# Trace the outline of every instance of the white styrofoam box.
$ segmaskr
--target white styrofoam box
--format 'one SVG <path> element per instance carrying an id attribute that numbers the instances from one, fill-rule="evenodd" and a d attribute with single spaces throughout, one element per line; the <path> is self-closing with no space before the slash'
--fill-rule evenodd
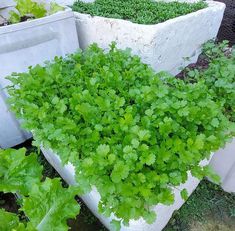
<path id="1" fill-rule="evenodd" d="M 225 191 L 230 192 L 234 192 L 235 194 L 235 137 L 230 144 L 229 142 L 226 146 L 215 153 L 210 163 L 210 164 L 215 171 L 221 178 L 222 187 Z"/>
<path id="2" fill-rule="evenodd" d="M 68 6 L 74 5 L 72 4 L 77 0 L 56 0 L 54 1 L 61 5 Z M 94 0 L 82 0 L 82 2 L 90 3 L 96 1 Z"/>
<path id="3" fill-rule="evenodd" d="M 3 18 L 8 20 L 10 18 L 12 10 L 13 11 L 17 12 L 17 11 L 14 6 L 10 6 L 2 9 L 0 9 L 0 16 L 3 17 Z"/>
<path id="4" fill-rule="evenodd" d="M 16 4 L 17 3 L 13 0 L 1 0 L 0 3 L 0 9 L 8 7 L 15 6 Z"/>
<path id="5" fill-rule="evenodd" d="M 38 64 L 43 64 L 44 61 L 53 59 L 56 56 L 64 56 L 69 53 L 76 51 L 79 47 L 74 17 L 73 13 L 69 8 L 64 11 L 58 12 L 52 15 L 42 18 L 16 24 L 0 27 L 0 148 L 6 148 L 14 146 L 26 140 L 31 135 L 21 130 L 18 122 L 12 113 L 10 113 L 6 102 L 8 96 L 7 92 L 4 88 L 9 84 L 9 81 L 5 79 L 5 76 L 9 75 L 13 72 L 22 72 L 27 71 L 28 66 L 32 66 Z"/>
<path id="6" fill-rule="evenodd" d="M 0 0 L 0 16 L 1 16 L 6 19 L 10 18 L 9 17 L 9 12 L 14 11 L 15 11 L 16 2 L 13 0 Z"/>
<path id="7" fill-rule="evenodd" d="M 178 209 L 183 205 L 185 201 L 181 198 L 180 191 L 185 188 L 188 192 L 190 194 L 195 190 L 198 185 L 200 181 L 194 177 L 189 173 L 187 182 L 174 189 L 175 198 L 175 202 L 172 206 L 168 206 L 160 204 L 154 207 L 153 209 L 157 214 L 157 218 L 155 222 L 150 225 L 146 223 L 144 219 L 135 220 L 131 220 L 129 226 L 122 226 L 121 231 L 161 231 L 166 225 L 170 219 L 174 211 Z M 74 176 L 75 174 L 75 170 L 74 166 L 70 163 L 64 166 L 62 164 L 59 156 L 54 153 L 50 150 L 47 150 L 42 147 L 41 149 L 45 157 L 48 161 L 56 170 L 60 175 L 67 183 L 71 185 L 75 185 L 76 183 Z M 100 199 L 100 195 L 94 187 L 91 192 L 81 197 L 84 202 L 97 218 L 110 230 L 112 230 L 110 223 L 114 216 L 108 218 L 99 213 L 98 212 L 98 204 Z M 204 160 L 201 162 L 201 166 L 206 166 L 209 162 L 209 160 Z"/>
<path id="8" fill-rule="evenodd" d="M 132 49 L 133 54 L 139 55 L 144 63 L 150 64 L 156 71 L 160 71 L 164 70 L 176 74 L 180 72 L 179 68 L 187 66 L 190 63 L 196 61 L 201 50 L 201 45 L 207 41 L 216 37 L 221 23 L 225 7 L 224 3 L 214 2 L 208 2 L 208 7 L 204 9 L 154 25 L 145 25 L 133 23 L 126 20 L 114 19 L 96 16 L 92 17 L 92 15 L 75 12 L 77 29 L 79 36 L 80 47 L 84 49 L 90 44 L 95 42 L 102 48 L 107 49 L 112 40 L 116 42 L 119 48 L 124 49 L 128 47 Z M 185 60 L 185 58 L 190 58 L 190 60 Z"/>

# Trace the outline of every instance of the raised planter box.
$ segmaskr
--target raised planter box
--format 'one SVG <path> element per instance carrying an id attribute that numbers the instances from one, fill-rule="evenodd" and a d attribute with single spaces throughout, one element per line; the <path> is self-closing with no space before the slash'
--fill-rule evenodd
<path id="1" fill-rule="evenodd" d="M 229 142 L 223 149 L 221 149 L 215 153 L 210 163 L 210 164 L 217 174 L 221 177 L 221 181 L 223 189 L 228 192 L 234 192 L 235 194 L 235 137 L 230 144 Z"/>
<path id="2" fill-rule="evenodd" d="M 184 200 L 180 197 L 180 190 L 186 188 L 189 194 L 190 194 L 195 190 L 198 185 L 200 181 L 194 177 L 189 173 L 188 181 L 180 186 L 174 190 L 175 196 L 175 202 L 173 205 L 169 206 L 162 205 L 160 204 L 154 207 L 154 211 L 157 212 L 157 218 L 155 222 L 150 225 L 146 223 L 144 219 L 130 221 L 129 227 L 122 226 L 121 231 L 161 231 L 166 225 L 170 219 L 174 211 L 180 208 L 184 204 Z M 74 177 L 75 173 L 75 169 L 73 165 L 69 164 L 63 167 L 60 159 L 58 155 L 54 154 L 52 151 L 41 148 L 42 151 L 45 157 L 48 161 L 56 170 L 67 183 L 72 185 L 76 184 Z M 100 196 L 95 187 L 91 192 L 81 197 L 84 202 L 98 219 L 105 225 L 107 229 L 112 230 L 110 223 L 114 216 L 108 218 L 98 213 L 98 203 L 100 199 Z M 201 166 L 206 166 L 209 162 L 208 159 L 201 162 Z"/>
<path id="3" fill-rule="evenodd" d="M 200 52 L 201 45 L 207 41 L 216 37 L 221 23 L 225 7 L 223 3 L 209 1 L 207 8 L 198 11 L 190 14 L 171 19 L 165 22 L 154 25 L 143 25 L 124 20 L 106 18 L 97 16 L 93 17 L 87 14 L 75 13 L 77 30 L 79 35 L 79 40 L 81 48 L 84 49 L 90 44 L 95 42 L 101 47 L 106 49 L 112 41 L 116 42 L 119 48 L 124 49 L 128 47 L 132 49 L 133 53 L 140 56 L 143 62 L 149 64 L 157 71 L 165 70 L 175 74 L 180 72 L 179 68 L 187 66 L 188 64 L 196 61 Z M 190 60 L 186 60 L 185 57 L 190 58 Z"/>
<path id="4" fill-rule="evenodd" d="M 16 24 L 0 27 L 0 108 L 0 148 L 6 148 L 14 146 L 24 141 L 32 135 L 20 129 L 19 123 L 15 118 L 13 114 L 9 112 L 6 102 L 8 96 L 6 90 L 2 89 L 9 85 L 9 81 L 4 78 L 13 72 L 22 72 L 27 71 L 27 67 L 31 65 L 42 64 L 44 61 L 52 59 L 56 56 L 64 56 L 77 50 L 79 46 L 78 41 L 74 17 L 73 12 L 69 9 L 46 17 Z"/>

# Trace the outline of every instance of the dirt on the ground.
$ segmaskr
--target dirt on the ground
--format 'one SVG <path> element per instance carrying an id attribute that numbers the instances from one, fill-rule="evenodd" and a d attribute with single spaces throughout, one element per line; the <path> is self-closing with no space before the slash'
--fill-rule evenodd
<path id="1" fill-rule="evenodd" d="M 232 219 L 228 217 L 227 218 L 223 218 L 223 221 L 219 221 L 214 219 L 215 218 L 209 218 L 206 223 L 198 222 L 193 222 L 190 226 L 190 231 L 234 231 L 235 229 L 235 219 Z"/>

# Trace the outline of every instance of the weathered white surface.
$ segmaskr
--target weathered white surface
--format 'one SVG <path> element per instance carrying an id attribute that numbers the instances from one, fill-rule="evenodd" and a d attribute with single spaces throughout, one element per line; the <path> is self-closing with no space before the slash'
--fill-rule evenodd
<path id="1" fill-rule="evenodd" d="M 13 0 L 0 0 L 0 9 L 3 8 L 10 7 L 11 6 L 15 6 L 16 4 L 17 3 Z"/>
<path id="2" fill-rule="evenodd" d="M 210 164 L 217 174 L 221 177 L 222 185 L 223 189 L 228 192 L 235 192 L 235 137 L 230 144 L 229 142 L 223 149 L 221 149 L 215 153 L 210 163 Z"/>
<path id="3" fill-rule="evenodd" d="M 172 206 L 167 206 L 159 204 L 153 208 L 157 215 L 157 220 L 151 225 L 148 224 L 142 219 L 130 221 L 130 227 L 122 226 L 121 231 L 161 231 L 166 225 L 170 219 L 174 211 L 180 208 L 184 204 L 184 200 L 180 197 L 180 190 L 186 188 L 190 195 L 194 191 L 199 183 L 199 180 L 193 177 L 189 173 L 189 177 L 187 182 L 178 187 L 178 191 L 177 189 L 174 190 L 175 196 L 175 202 Z M 75 173 L 75 169 L 73 165 L 69 164 L 63 167 L 60 160 L 59 156 L 55 154 L 51 151 L 41 148 L 44 155 L 48 161 L 57 171 L 66 182 L 73 185 L 76 184 L 74 177 Z M 115 217 L 113 216 L 108 218 L 98 213 L 98 203 L 100 199 L 100 195 L 94 187 L 91 192 L 83 196 L 82 195 L 82 199 L 89 208 L 93 213 L 109 230 L 113 230 L 110 225 L 110 221 Z M 207 160 L 205 160 L 201 162 L 202 167 L 206 165 L 210 162 Z"/>
<path id="4" fill-rule="evenodd" d="M 58 4 L 66 6 L 67 5 L 68 6 L 73 5 L 73 3 L 77 0 L 56 0 L 54 1 L 58 3 Z M 94 0 L 83 0 L 83 2 L 90 3 L 96 1 Z"/>
<path id="5" fill-rule="evenodd" d="M 209 7 L 187 15 L 178 17 L 155 25 L 142 25 L 133 23 L 129 21 L 117 19 L 113 19 L 95 16 L 94 18 L 87 14 L 75 13 L 77 29 L 79 36 L 80 47 L 83 49 L 93 42 L 106 49 L 112 41 L 116 41 L 118 47 L 124 49 L 127 47 L 131 48 L 134 54 L 139 55 L 145 63 L 149 64 L 157 71 L 165 70 L 175 74 L 179 73 L 179 68 L 187 66 L 190 63 L 196 61 L 200 52 L 200 46 L 208 40 L 216 37 L 223 15 L 225 7 L 224 3 L 214 2 L 209 2 Z M 190 61 L 183 59 L 186 57 L 190 57 Z"/>
<path id="6" fill-rule="evenodd" d="M 9 17 L 9 12 L 14 11 L 15 11 L 16 2 L 13 0 L 0 0 L 0 16 L 5 17 L 3 18 L 8 19 Z"/>
<path id="7" fill-rule="evenodd" d="M 44 61 L 52 59 L 56 56 L 65 56 L 66 54 L 74 52 L 79 47 L 78 42 L 74 16 L 71 10 L 67 9 L 66 11 L 57 13 L 53 15 L 39 19 L 34 20 L 8 26 L 1 27 L 0 30 L 0 148 L 7 148 L 18 144 L 26 140 L 30 135 L 20 129 L 19 123 L 11 113 L 10 113 L 6 104 L 7 92 L 3 88 L 9 84 L 9 81 L 5 79 L 5 76 L 9 75 L 13 72 L 20 72 L 27 71 L 27 67 L 31 65 L 42 64 Z"/>

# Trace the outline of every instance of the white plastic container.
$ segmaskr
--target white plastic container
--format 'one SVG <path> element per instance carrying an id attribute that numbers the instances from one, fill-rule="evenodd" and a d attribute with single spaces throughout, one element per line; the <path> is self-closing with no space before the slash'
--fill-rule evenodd
<path id="1" fill-rule="evenodd" d="M 175 198 L 175 202 L 172 206 L 168 206 L 160 204 L 153 208 L 157 215 L 157 220 L 153 224 L 149 225 L 142 219 L 130 221 L 129 227 L 122 226 L 121 231 L 161 231 L 166 225 L 170 219 L 174 211 L 178 209 L 183 205 L 185 201 L 181 198 L 180 194 L 180 190 L 186 188 L 189 194 L 190 194 L 195 190 L 198 185 L 200 181 L 194 177 L 189 173 L 188 181 L 175 189 L 174 188 Z M 69 164 L 63 167 L 60 159 L 58 155 L 54 154 L 52 151 L 41 148 L 42 151 L 45 157 L 48 161 L 56 170 L 67 183 L 72 185 L 76 184 L 74 177 L 75 173 L 75 169 L 73 165 Z M 98 213 L 98 203 L 100 199 L 100 195 L 94 187 L 91 192 L 81 197 L 84 202 L 98 219 L 105 225 L 107 229 L 112 230 L 110 223 L 114 216 L 108 218 Z M 201 166 L 206 166 L 209 162 L 208 159 L 201 162 Z"/>
<path id="2" fill-rule="evenodd" d="M 107 49 L 112 40 L 116 42 L 119 48 L 124 49 L 128 47 L 132 49 L 133 54 L 139 55 L 144 63 L 150 64 L 156 71 L 160 71 L 164 70 L 176 74 L 180 72 L 179 68 L 187 66 L 188 64 L 196 61 L 201 50 L 201 45 L 207 41 L 216 37 L 221 23 L 225 7 L 224 3 L 216 2 L 208 2 L 208 6 L 207 8 L 154 25 L 145 25 L 133 23 L 129 21 L 102 17 L 97 16 L 93 17 L 87 14 L 75 13 L 77 29 L 79 36 L 80 47 L 84 49 L 90 44 L 95 42 L 102 48 Z M 191 60 L 186 60 L 185 58 L 189 58 Z"/>
<path id="3" fill-rule="evenodd" d="M 235 137 L 230 144 L 229 142 L 223 149 L 221 149 L 215 153 L 210 163 L 210 164 L 215 171 L 221 178 L 222 186 L 225 191 L 230 192 L 234 192 L 235 194 Z"/>
<path id="4" fill-rule="evenodd" d="M 21 143 L 32 135 L 20 129 L 19 123 L 15 118 L 13 114 L 9 112 L 6 102 L 8 96 L 6 90 L 4 89 L 10 82 L 4 78 L 14 72 L 26 72 L 29 65 L 43 64 L 44 61 L 53 59 L 56 56 L 64 56 L 69 53 L 76 51 L 79 47 L 74 17 L 73 13 L 69 8 L 64 11 L 58 12 L 50 16 L 7 26 L 0 27 L 0 148 L 6 148 L 14 146 Z"/>

